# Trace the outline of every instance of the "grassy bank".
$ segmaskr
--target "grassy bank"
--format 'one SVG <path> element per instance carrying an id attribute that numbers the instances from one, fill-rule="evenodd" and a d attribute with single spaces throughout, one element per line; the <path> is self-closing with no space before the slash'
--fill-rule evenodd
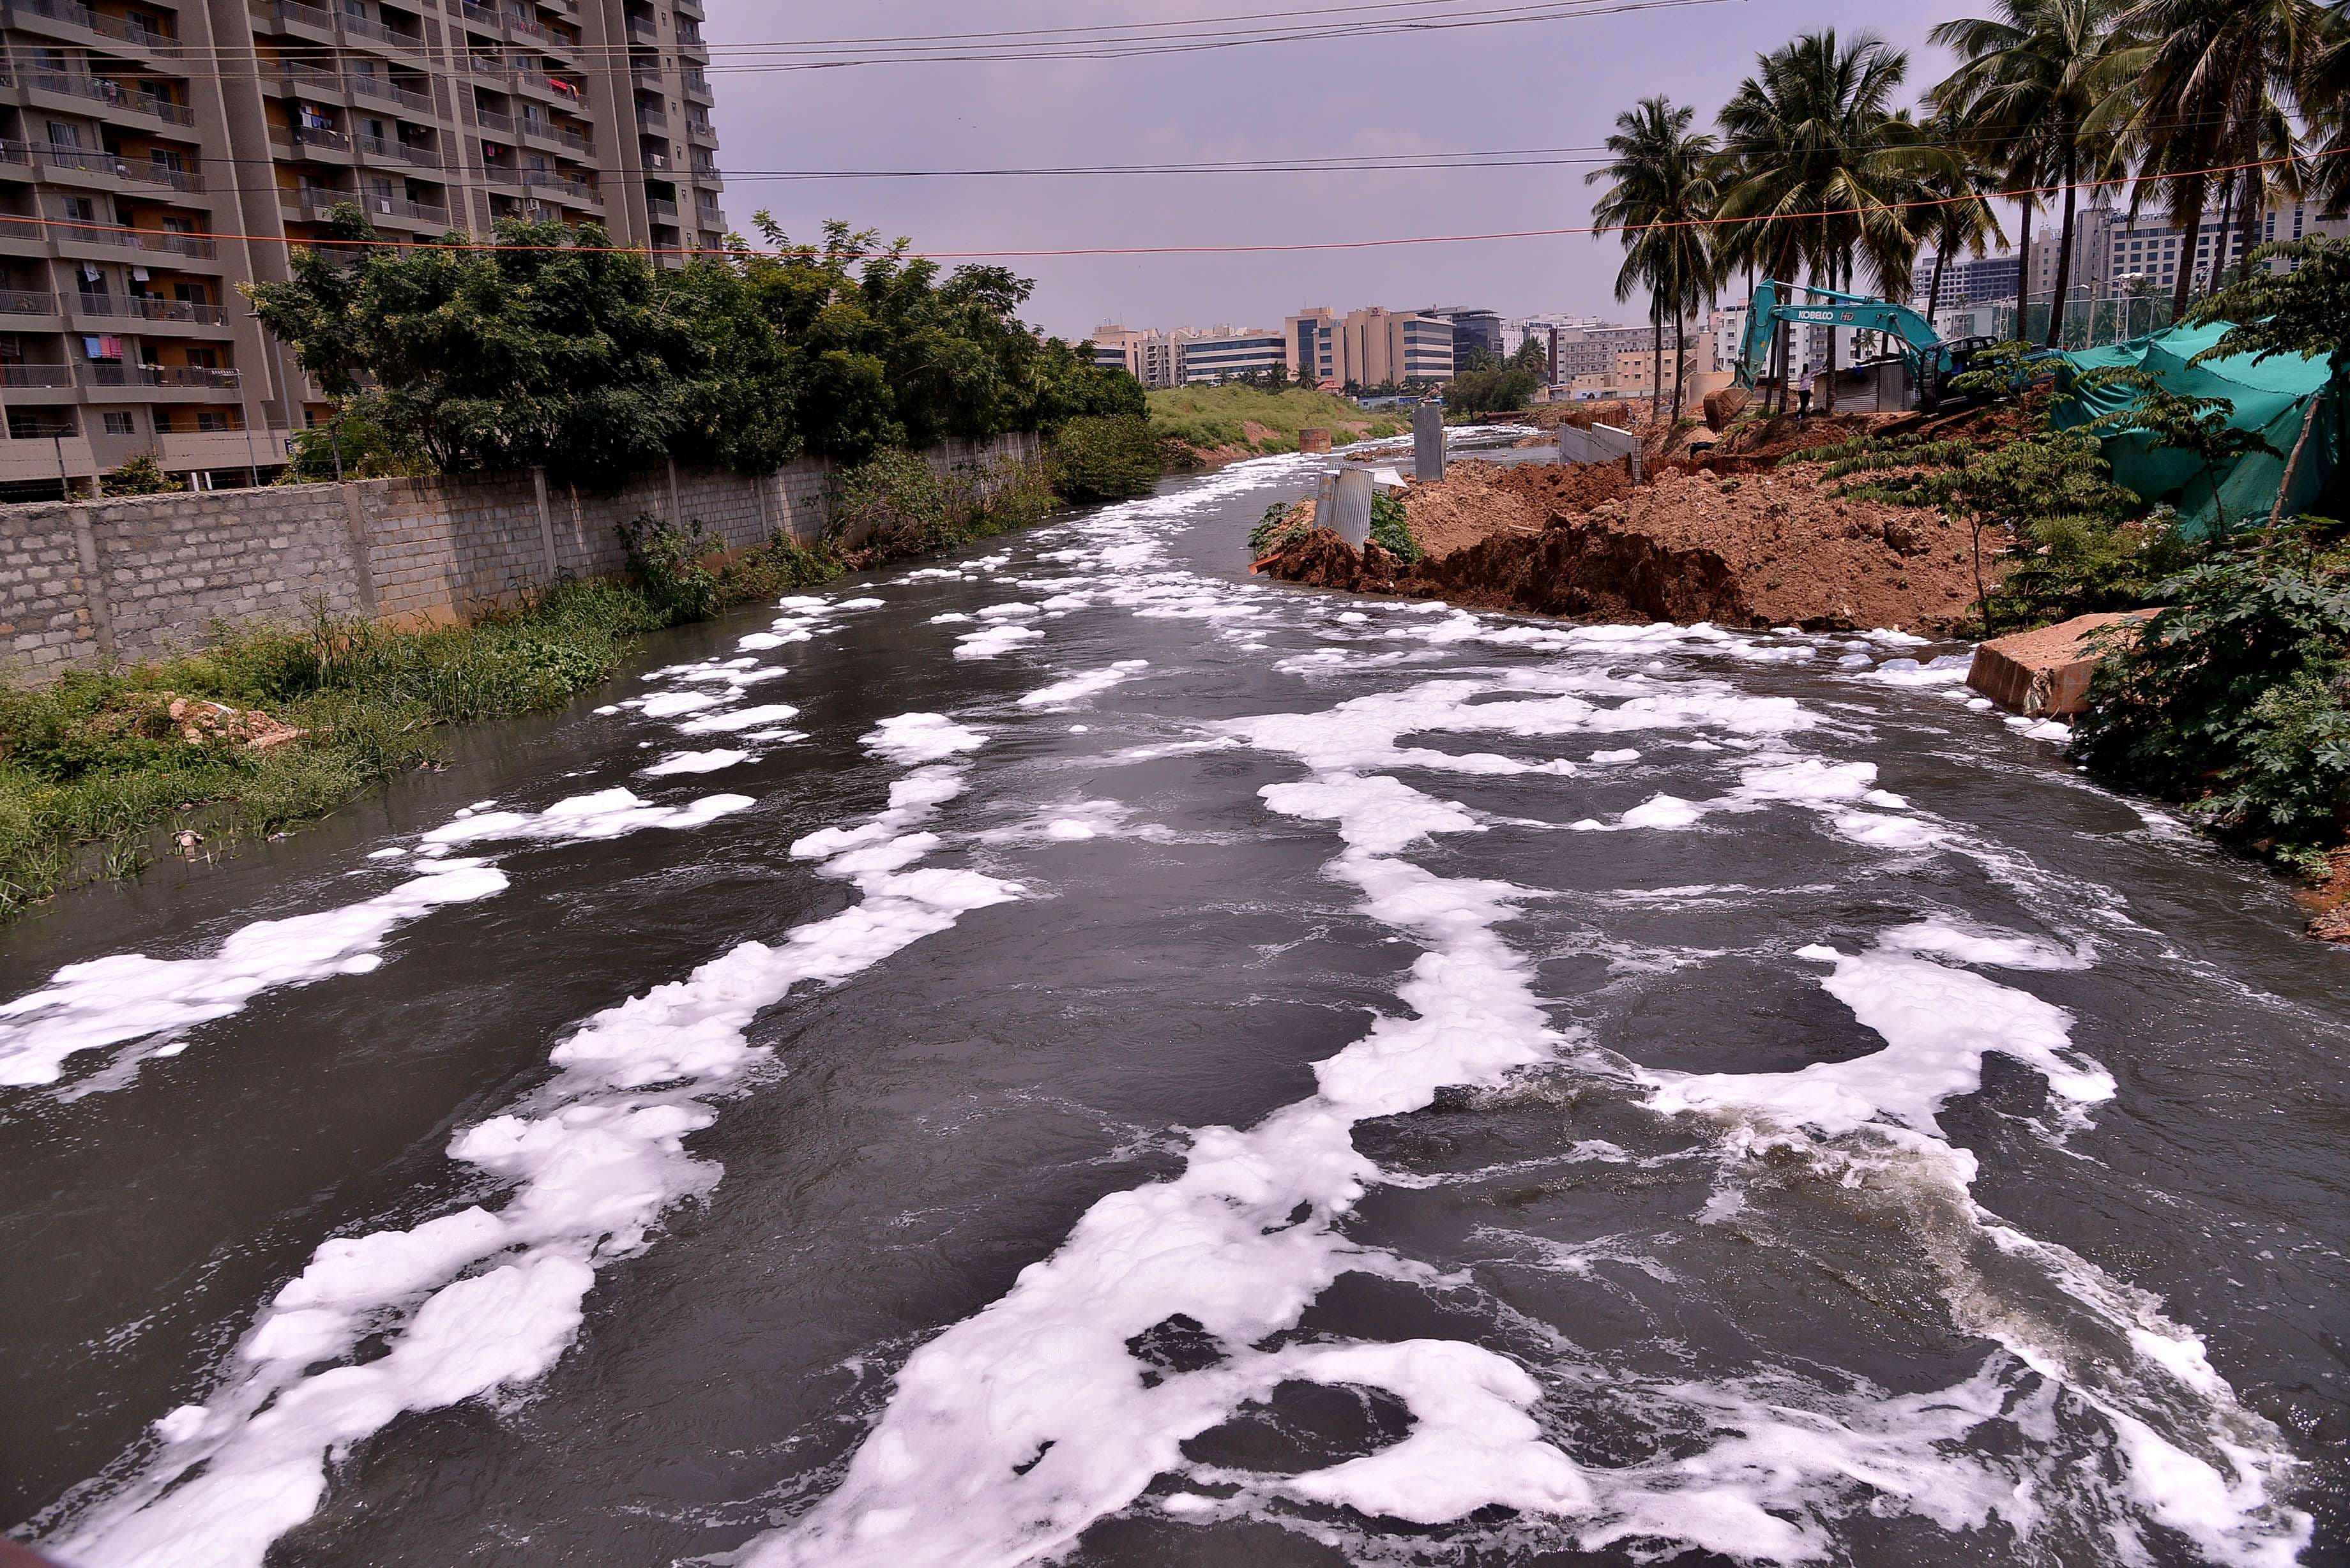
<path id="1" fill-rule="evenodd" d="M 1147 395 L 1152 434 L 1198 454 L 1243 450 L 1263 454 L 1295 451 L 1302 429 L 1330 429 L 1336 442 L 1404 434 L 1409 424 L 1394 417 L 1370 414 L 1348 400 L 1332 394 L 1293 388 L 1276 393 L 1243 385 L 1194 387 L 1152 391 Z"/>
<path id="2" fill-rule="evenodd" d="M 400 773 L 437 762 L 446 726 L 547 711 L 606 680 L 644 634 L 835 579 L 849 571 L 947 548 L 1036 522 L 1056 501 L 1035 469 L 943 477 L 910 454 L 887 452 L 845 473 L 834 513 L 838 537 L 806 548 L 781 537 L 754 550 L 722 555 L 697 524 L 677 531 L 643 518 L 624 532 L 633 567 L 629 580 L 572 583 L 472 625 L 408 631 L 321 618 L 307 627 L 223 629 L 186 656 L 66 677 L 39 689 L 0 686 L 0 924 L 77 883 L 135 875 L 161 853 L 206 854 L 323 815 Z"/>
<path id="3" fill-rule="evenodd" d="M 156 830 L 195 835 L 213 848 L 321 815 L 398 773 L 433 762 L 441 726 L 546 711 L 606 679 L 638 637 L 666 623 L 661 611 L 638 588 L 604 582 L 564 586 L 526 607 L 468 626 L 402 633 L 352 621 L 224 633 L 186 657 L 67 677 L 38 690 L 0 689 L 0 920 L 78 881 L 134 874 L 157 853 Z M 275 723 L 303 732 L 297 738 L 257 750 L 247 738 Z"/>

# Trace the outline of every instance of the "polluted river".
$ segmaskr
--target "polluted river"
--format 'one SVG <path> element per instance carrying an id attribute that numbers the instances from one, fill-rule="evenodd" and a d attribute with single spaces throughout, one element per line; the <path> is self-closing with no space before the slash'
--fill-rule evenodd
<path id="1" fill-rule="evenodd" d="M 2279 883 L 2077 775 L 2050 737 L 1969 703 L 1959 650 L 1904 637 L 1569 625 L 1252 580 L 1243 536 L 1324 460 L 1285 456 L 1167 483 L 1154 496 L 663 637 L 591 705 L 463 737 L 452 763 L 284 842 L 70 898 L 10 933 L 0 959 L 0 1524 L 68 1565 L 838 1564 L 2313 1563 L 2350 1562 L 2345 955 L 2308 942 Z"/>

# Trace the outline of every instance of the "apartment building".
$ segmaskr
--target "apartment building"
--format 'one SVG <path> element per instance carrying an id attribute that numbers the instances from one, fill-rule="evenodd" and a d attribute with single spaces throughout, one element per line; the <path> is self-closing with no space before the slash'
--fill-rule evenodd
<path id="1" fill-rule="evenodd" d="M 1396 312 L 1374 306 L 1338 316 L 1330 306 L 1310 307 L 1286 319 L 1283 334 L 1288 365 L 1294 374 L 1306 369 L 1322 385 L 1371 387 L 1400 385 L 1409 380 L 1444 381 L 1454 375 L 1454 331 L 1451 320 L 1419 312 Z"/>
<path id="2" fill-rule="evenodd" d="M 674 252 L 722 244 L 725 231 L 700 0 L 335 0 L 329 7 L 294 0 L 7 0 L 0 24 L 0 498 L 55 494 L 151 451 L 168 472 L 201 485 L 254 483 L 284 464 L 288 431 L 328 412 L 284 348 L 261 334 L 235 286 L 286 276 L 287 244 L 314 236 L 332 206 L 356 202 L 392 244 L 519 217 L 602 223 L 619 243 Z"/>
<path id="3" fill-rule="evenodd" d="M 1951 258 L 1943 269 L 1939 299 L 1939 306 L 1967 306 L 2016 298 L 2023 258 L 2013 254 L 1976 257 L 1963 255 Z M 1936 255 L 1929 251 L 1914 264 L 1910 283 L 1911 301 L 1922 308 L 1933 292 Z"/>

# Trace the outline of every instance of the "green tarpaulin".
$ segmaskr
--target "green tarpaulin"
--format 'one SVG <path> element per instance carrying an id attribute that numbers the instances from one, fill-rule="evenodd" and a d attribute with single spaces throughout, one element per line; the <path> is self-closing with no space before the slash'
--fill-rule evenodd
<path id="1" fill-rule="evenodd" d="M 2117 481 L 2147 500 L 2175 504 L 2190 532 L 2209 531 L 2223 509 L 2231 528 L 2266 521 L 2313 397 L 2324 400 L 2286 500 L 2286 514 L 2322 510 L 2321 500 L 2333 504 L 2343 478 L 2349 399 L 2339 387 L 2329 387 L 2326 361 L 2282 355 L 2256 362 L 2251 356 L 2235 356 L 2193 364 L 2195 357 L 2217 343 L 2227 328 L 2218 324 L 2176 328 L 2130 342 L 2060 356 L 2074 372 L 2126 365 L 2143 369 L 2174 394 L 2226 400 L 2233 407 L 2232 426 L 2262 434 L 2277 454 L 2251 452 L 2224 472 L 2215 495 L 2194 456 L 2155 446 L 2144 431 L 2121 428 L 2104 443 Z M 2138 395 L 2126 386 L 2081 392 L 2060 370 L 2060 381 L 2068 393 L 2055 410 L 2057 426 L 2069 429 L 2136 404 Z"/>

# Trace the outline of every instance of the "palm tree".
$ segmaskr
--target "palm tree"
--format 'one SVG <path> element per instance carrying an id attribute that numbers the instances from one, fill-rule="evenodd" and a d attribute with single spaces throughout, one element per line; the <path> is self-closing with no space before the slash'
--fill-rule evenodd
<path id="1" fill-rule="evenodd" d="M 1806 35 L 1759 59 L 1759 72 L 1744 79 L 1721 114 L 1724 152 L 1740 174 L 1723 194 L 1719 215 L 1753 225 L 1747 251 L 1774 277 L 1790 282 L 1804 268 L 1814 285 L 1848 289 L 1864 264 L 1881 292 L 1903 293 L 1918 242 L 1901 202 L 1922 159 L 1918 129 L 1893 111 L 1892 100 L 1907 74 L 1907 57 L 1874 35 L 1864 34 L 1841 46 L 1834 29 Z M 1835 369 L 1832 333 L 1829 369 Z"/>
<path id="2" fill-rule="evenodd" d="M 2062 215 L 2054 299 L 2044 343 L 2055 348 L 2061 334 L 2075 241 L 2076 184 L 2110 153 L 2111 138 L 2094 134 L 2091 119 L 2107 97 L 2113 63 L 2109 47 L 2120 5 L 2116 0 L 1999 0 L 1994 17 L 1960 19 L 1935 26 L 1928 37 L 1960 57 L 1960 67 L 1929 94 L 1931 106 L 2007 153 L 2010 164 L 2027 167 L 2042 162 L 2062 188 Z"/>
<path id="3" fill-rule="evenodd" d="M 2305 120 L 2311 128 L 2313 163 L 2311 194 L 2336 212 L 2350 204 L 2350 0 L 2341 0 L 2324 14 L 2298 96 Z"/>
<path id="4" fill-rule="evenodd" d="M 1966 125 L 1954 110 L 1939 110 L 1921 129 L 1943 156 L 1919 182 L 1918 196 L 1925 203 L 1911 224 L 1922 241 L 1933 245 L 1934 260 L 1924 312 L 1929 323 L 1937 313 L 1948 262 L 1961 253 L 1982 258 L 1992 245 L 2005 251 L 2008 240 L 1986 193 L 1998 188 L 1999 169 L 1984 156 L 1984 145 L 1970 140 Z"/>
<path id="5" fill-rule="evenodd" d="M 2104 114 L 2142 155 L 2136 201 L 2159 186 L 2167 213 L 2184 233 L 2172 301 L 2174 315 L 2183 314 L 2192 285 L 2193 261 L 2215 181 L 2209 171 L 2279 155 L 2279 133 L 2292 134 L 2286 111 L 2328 41 L 2328 18 L 2315 0 L 2135 0 L 2117 18 L 2113 70 L 2127 83 L 2112 95 Z M 2238 213 L 2259 212 L 2272 184 L 2268 171 L 2245 169 L 2239 180 L 2218 182 Z M 2207 282 L 2216 288 L 2226 260 L 2226 218 Z"/>
<path id="6" fill-rule="evenodd" d="M 1643 286 L 1649 292 L 1653 340 L 1652 418 L 1659 412 L 1662 399 L 1661 361 L 1664 320 L 1669 313 L 1675 324 L 1677 352 L 1672 412 L 1678 421 L 1681 391 L 1679 329 L 1683 316 L 1711 294 L 1714 264 L 1709 254 L 1705 226 L 1718 202 L 1710 166 L 1717 151 L 1711 136 L 1690 131 L 1695 111 L 1657 96 L 1617 116 L 1617 131 L 1606 142 L 1613 161 L 1586 176 L 1586 184 L 1605 179 L 1613 182 L 1593 208 L 1596 232 L 1619 231 L 1627 254 L 1615 286 L 1617 300 L 1627 300 Z"/>

